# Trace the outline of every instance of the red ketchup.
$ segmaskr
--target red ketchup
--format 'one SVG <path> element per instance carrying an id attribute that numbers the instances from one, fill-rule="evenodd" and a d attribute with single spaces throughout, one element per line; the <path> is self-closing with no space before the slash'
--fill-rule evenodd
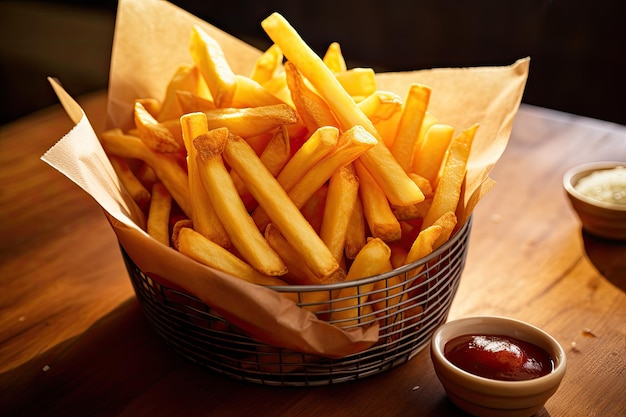
<path id="1" fill-rule="evenodd" d="M 445 344 L 444 351 L 444 356 L 453 364 L 466 371 L 482 377 L 498 380 L 513 381 L 519 381 L 532 379 L 548 374 L 553 370 L 554 361 L 546 351 L 536 345 L 512 337 L 499 335 L 465 335 L 454 338 Z"/>

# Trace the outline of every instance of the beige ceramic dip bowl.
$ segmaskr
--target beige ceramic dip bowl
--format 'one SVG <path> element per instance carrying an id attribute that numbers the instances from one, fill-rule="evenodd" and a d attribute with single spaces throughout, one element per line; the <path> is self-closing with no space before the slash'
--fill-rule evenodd
<path id="1" fill-rule="evenodd" d="M 541 410 L 548 399 L 557 391 L 566 369 L 566 356 L 564 350 L 554 338 L 539 328 L 517 320 L 500 317 L 470 317 L 449 322 L 440 327 L 433 335 L 431 343 L 431 358 L 437 375 L 451 401 L 458 407 L 474 416 L 485 417 L 529 417 Z M 544 350 L 553 360 L 553 370 L 546 375 L 532 379 L 517 381 L 491 379 L 468 372 L 453 364 L 444 354 L 445 344 L 458 336 L 468 334 L 493 335 L 507 336 L 534 344 Z"/>
<path id="2" fill-rule="evenodd" d="M 595 162 L 581 165 L 569 169 L 564 175 L 563 184 L 570 203 L 580 219 L 583 229 L 592 234 L 600 237 L 617 240 L 626 240 L 626 191 L 624 181 L 626 174 L 626 162 Z M 607 181 L 611 181 L 614 192 L 610 191 Z M 610 197 L 606 201 L 600 200 L 604 195 Z"/>

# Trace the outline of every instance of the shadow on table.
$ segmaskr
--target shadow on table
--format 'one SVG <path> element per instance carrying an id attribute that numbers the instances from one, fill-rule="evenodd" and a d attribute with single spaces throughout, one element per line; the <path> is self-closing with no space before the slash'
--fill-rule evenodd
<path id="1" fill-rule="evenodd" d="M 599 272 L 608 280 L 623 291 L 626 291 L 626 242 L 604 239 L 593 235 L 583 230 L 582 233 L 585 251 L 589 259 Z"/>
<path id="2" fill-rule="evenodd" d="M 162 397 L 178 395 L 191 395 L 182 390 L 192 391 L 186 381 L 178 381 L 182 373 L 197 382 L 204 378 L 209 385 L 213 378 L 182 359 L 169 348 L 148 325 L 136 299 L 133 297 L 97 322 L 81 335 L 60 344 L 16 368 L 0 374 L 0 408 L 2 416 L 54 416 L 87 415 L 98 416 L 117 415 L 130 405 L 142 401 L 146 391 L 163 389 Z M 194 393 L 200 396 L 202 390 L 208 389 L 207 385 L 198 384 Z M 164 384 L 163 380 L 173 381 L 176 383 Z"/>

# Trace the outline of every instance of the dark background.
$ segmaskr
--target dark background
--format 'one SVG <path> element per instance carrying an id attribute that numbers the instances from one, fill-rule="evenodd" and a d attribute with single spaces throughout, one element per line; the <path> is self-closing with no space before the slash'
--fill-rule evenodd
<path id="1" fill-rule="evenodd" d="M 183 0 L 170 2 L 263 50 L 270 44 L 260 25 L 261 20 L 275 10 L 284 15 L 313 49 L 322 55 L 330 42 L 339 41 L 349 66 L 369 66 L 378 71 L 394 71 L 454 66 L 509 65 L 519 58 L 531 56 L 531 66 L 523 102 L 618 123 L 626 124 L 625 82 L 626 32 L 624 8 L 620 0 L 479 0 L 471 1 L 443 0 L 362 0 L 358 1 L 318 0 L 304 2 L 292 0 L 257 1 L 247 0 Z M 76 96 L 107 87 L 117 0 L 93 1 L 0 1 L 0 125 L 58 102 L 45 78 L 52 75 L 59 78 L 70 94 Z"/>

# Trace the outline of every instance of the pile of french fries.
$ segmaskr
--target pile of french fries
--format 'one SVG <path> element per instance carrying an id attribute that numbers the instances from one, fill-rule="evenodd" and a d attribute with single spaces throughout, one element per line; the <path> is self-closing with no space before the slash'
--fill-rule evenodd
<path id="1" fill-rule="evenodd" d="M 247 76 L 233 73 L 219 44 L 197 25 L 191 30 L 189 47 L 192 64 L 182 64 L 170 80 L 163 97 L 138 97 L 133 105 L 134 128 L 124 131 L 118 127 L 100 133 L 100 140 L 125 188 L 145 214 L 146 230 L 152 237 L 203 264 L 250 282 L 264 286 L 326 284 L 374 276 L 411 263 L 431 253 L 449 239 L 457 225 L 457 207 L 461 199 L 469 154 L 478 124 L 457 134 L 427 110 L 431 92 L 427 85 L 412 84 L 404 97 L 378 89 L 374 71 L 368 68 L 347 68 L 339 43 L 331 43 L 322 58 L 316 54 L 282 15 L 274 13 L 261 22 L 272 43 Z M 344 326 L 354 325 L 357 307 L 367 304 L 374 314 L 389 307 L 389 300 L 376 300 L 390 295 L 377 285 L 391 285 L 386 281 L 363 288 L 351 287 L 310 300 L 316 306 L 337 296 L 338 315 L 345 315 Z M 401 277 L 395 277 L 393 288 L 401 288 Z"/>

